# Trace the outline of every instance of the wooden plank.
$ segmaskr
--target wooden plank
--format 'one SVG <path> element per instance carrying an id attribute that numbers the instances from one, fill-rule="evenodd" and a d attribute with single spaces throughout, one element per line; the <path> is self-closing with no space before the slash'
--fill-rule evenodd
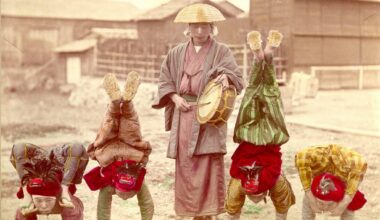
<path id="1" fill-rule="evenodd" d="M 363 88 L 380 88 L 380 69 L 376 70 L 378 71 L 374 70 L 368 71 L 364 71 L 363 78 Z"/>
<path id="2" fill-rule="evenodd" d="M 296 1 L 295 3 L 294 18 L 294 29 L 296 32 L 309 33 L 319 34 L 321 31 L 321 5 L 320 1 Z"/>
<path id="3" fill-rule="evenodd" d="M 306 37 L 298 36 L 294 38 L 293 45 L 293 56 L 294 64 L 297 65 L 318 65 L 322 64 L 322 39 L 318 37 Z"/>
<path id="4" fill-rule="evenodd" d="M 359 5 L 360 3 L 356 1 L 344 1 L 342 4 L 342 9 L 343 11 L 341 20 L 342 22 L 342 34 L 347 35 L 355 36 L 359 36 L 360 34 L 360 22 L 361 24 L 360 15 L 360 9 Z"/>
<path id="5" fill-rule="evenodd" d="M 353 65 L 359 63 L 360 51 L 359 53 L 360 44 L 359 39 L 350 38 L 327 37 L 323 38 L 322 61 L 324 65 Z"/>
<path id="6" fill-rule="evenodd" d="M 361 54 L 362 57 L 361 62 L 364 65 L 379 65 L 380 63 L 380 38 L 376 39 L 376 38 L 372 39 L 362 39 L 361 42 L 362 53 Z"/>
<path id="7" fill-rule="evenodd" d="M 322 24 L 322 33 L 325 34 L 341 34 L 341 18 L 342 10 L 341 5 L 342 1 L 321 1 L 322 19 L 321 18 Z"/>
<path id="8" fill-rule="evenodd" d="M 368 36 L 380 36 L 380 18 L 379 14 L 380 8 L 380 4 L 368 3 L 366 4 L 360 4 L 360 10 L 361 32 L 360 30 L 361 35 Z"/>
<path id="9" fill-rule="evenodd" d="M 136 66 L 134 65 L 140 66 L 138 65 L 151 67 L 153 66 L 157 66 L 157 63 L 155 62 L 146 61 L 132 60 L 115 60 L 100 58 L 98 58 L 97 61 L 100 64 L 118 65 L 121 66 Z"/>

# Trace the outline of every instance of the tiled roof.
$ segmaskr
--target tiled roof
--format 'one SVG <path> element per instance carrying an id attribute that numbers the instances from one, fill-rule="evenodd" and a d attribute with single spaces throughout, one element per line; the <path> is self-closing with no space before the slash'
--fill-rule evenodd
<path id="1" fill-rule="evenodd" d="M 65 44 L 54 49 L 54 52 L 60 53 L 77 52 L 82 52 L 87 50 L 95 46 L 97 41 L 96 39 L 80 39 L 82 40 L 78 40 Z"/>
<path id="2" fill-rule="evenodd" d="M 118 21 L 126 21 L 130 20 L 141 12 L 136 7 L 126 2 L 106 0 L 33 0 L 1 0 L 1 15 L 19 17 L 31 17 L 67 19 L 82 19 L 95 20 Z"/>

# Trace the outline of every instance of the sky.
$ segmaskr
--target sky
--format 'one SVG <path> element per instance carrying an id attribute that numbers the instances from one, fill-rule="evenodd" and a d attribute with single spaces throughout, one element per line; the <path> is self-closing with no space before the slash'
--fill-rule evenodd
<path id="1" fill-rule="evenodd" d="M 169 1 L 171 0 L 116 0 L 119 1 L 125 1 L 130 3 L 134 5 L 138 8 L 143 10 L 147 10 L 148 9 L 153 8 Z M 249 11 L 249 1 L 251 0 L 230 0 L 228 1 L 237 6 L 243 10 L 247 12 Z"/>

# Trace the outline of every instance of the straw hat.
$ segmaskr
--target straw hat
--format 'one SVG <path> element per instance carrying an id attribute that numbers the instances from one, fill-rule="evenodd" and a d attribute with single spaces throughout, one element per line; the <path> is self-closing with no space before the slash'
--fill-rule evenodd
<path id="1" fill-rule="evenodd" d="M 205 22 L 208 23 L 225 20 L 225 18 L 219 10 L 211 5 L 198 3 L 199 4 L 194 4 L 186 7 L 181 10 L 177 15 L 174 21 L 176 23 L 201 23 Z"/>

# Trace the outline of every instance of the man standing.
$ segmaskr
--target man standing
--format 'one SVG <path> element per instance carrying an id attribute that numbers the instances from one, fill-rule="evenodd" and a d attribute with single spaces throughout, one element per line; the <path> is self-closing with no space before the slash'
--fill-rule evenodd
<path id="1" fill-rule="evenodd" d="M 153 108 L 165 108 L 165 129 L 170 132 L 170 138 L 168 146 L 167 157 L 171 158 L 176 160 L 175 169 L 175 203 L 174 208 L 177 216 L 190 217 L 197 219 L 212 219 L 224 212 L 225 183 L 224 176 L 224 155 L 226 151 L 227 124 L 218 127 L 207 123 L 201 125 L 196 119 L 196 101 L 204 89 L 208 82 L 215 79 L 217 83 L 221 83 L 222 87 L 234 86 L 239 94 L 243 87 L 242 75 L 230 49 L 224 44 L 218 42 L 213 38 L 217 33 L 216 22 L 226 20 L 221 12 L 213 6 L 206 4 L 193 4 L 182 9 L 177 15 L 174 22 L 189 24 L 184 34 L 189 38 L 187 42 L 180 44 L 169 51 L 161 67 L 158 92 L 158 99 Z"/>

